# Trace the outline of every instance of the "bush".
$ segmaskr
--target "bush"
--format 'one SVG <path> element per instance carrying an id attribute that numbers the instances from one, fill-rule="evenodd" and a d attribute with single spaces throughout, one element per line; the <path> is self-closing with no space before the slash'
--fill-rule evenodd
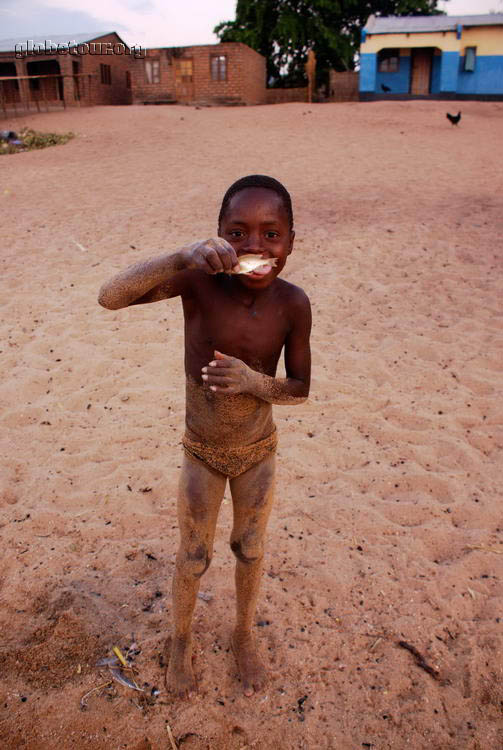
<path id="1" fill-rule="evenodd" d="M 7 154 L 16 153 L 20 151 L 25 151 L 45 148 L 51 146 L 67 143 L 70 140 L 76 136 L 71 132 L 61 134 L 53 133 L 45 133 L 26 128 L 24 128 L 18 132 L 18 138 L 21 142 L 21 145 L 15 145 L 7 141 L 0 141 L 0 154 Z"/>

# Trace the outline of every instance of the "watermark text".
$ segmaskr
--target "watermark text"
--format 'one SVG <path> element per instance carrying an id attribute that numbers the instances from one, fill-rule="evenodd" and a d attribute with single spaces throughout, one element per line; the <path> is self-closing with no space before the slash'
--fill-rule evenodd
<path id="1" fill-rule="evenodd" d="M 31 40 L 15 44 L 15 57 L 19 59 L 32 56 L 65 55 L 81 56 L 90 55 L 130 55 L 137 59 L 146 57 L 146 48 L 139 45 L 135 45 L 129 46 L 122 42 L 89 42 L 77 43 L 75 39 L 67 42 L 53 42 L 49 39 L 42 42 Z"/>

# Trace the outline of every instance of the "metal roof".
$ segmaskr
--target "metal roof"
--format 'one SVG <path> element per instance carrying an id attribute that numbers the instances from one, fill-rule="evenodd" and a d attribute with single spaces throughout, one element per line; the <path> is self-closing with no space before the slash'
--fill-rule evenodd
<path id="1" fill-rule="evenodd" d="M 406 33 L 429 32 L 455 31 L 458 25 L 465 27 L 474 26 L 503 25 L 503 13 L 495 13 L 493 14 L 452 16 L 444 15 L 418 16 L 370 16 L 364 28 L 367 34 Z"/>
<path id="2" fill-rule="evenodd" d="M 48 35 L 42 36 L 38 34 L 33 36 L 27 35 L 20 35 L 16 38 L 6 39 L 0 39 L 0 52 L 15 52 L 16 50 L 26 50 L 28 44 L 31 48 L 42 46 L 52 43 L 56 45 L 60 44 L 72 47 L 84 43 L 90 42 L 107 35 L 116 34 L 113 30 L 103 32 L 94 32 L 75 34 L 66 34 Z"/>

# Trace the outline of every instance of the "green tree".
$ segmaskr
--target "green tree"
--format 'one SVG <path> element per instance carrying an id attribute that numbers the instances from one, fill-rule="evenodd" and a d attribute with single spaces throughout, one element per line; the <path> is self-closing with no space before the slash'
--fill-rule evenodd
<path id="1" fill-rule="evenodd" d="M 304 65 L 309 47 L 314 50 L 317 60 L 317 78 L 319 84 L 327 82 L 329 69 L 342 70 L 353 70 L 360 43 L 360 32 L 370 15 L 428 15 L 441 13 L 436 7 L 438 0 L 237 0 L 235 21 L 223 21 L 213 29 L 222 42 L 236 41 L 245 43 L 266 57 L 268 81 L 280 86 L 296 85 L 305 83 Z"/>

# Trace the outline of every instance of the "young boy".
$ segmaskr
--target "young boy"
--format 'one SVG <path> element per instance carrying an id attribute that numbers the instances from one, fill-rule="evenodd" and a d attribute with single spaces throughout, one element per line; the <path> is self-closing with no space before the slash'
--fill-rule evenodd
<path id="1" fill-rule="evenodd" d="M 299 287 L 278 278 L 293 247 L 294 235 L 291 199 L 283 185 L 276 180 L 259 174 L 238 179 L 228 190 L 222 202 L 216 238 L 187 245 L 172 254 L 165 254 L 132 266 L 103 285 L 98 296 L 101 306 L 114 309 L 181 296 L 185 321 L 186 427 L 183 443 L 185 451 L 178 492 L 178 516 L 181 539 L 173 583 L 173 630 L 166 684 L 170 691 L 184 698 L 196 690 L 191 656 L 191 622 L 200 580 L 210 564 L 217 518 L 228 478 L 234 507 L 230 546 L 236 558 L 237 621 L 231 642 L 246 696 L 264 687 L 265 671 L 255 647 L 252 629 L 261 576 L 265 531 L 272 505 L 275 468 L 276 429 L 272 417 L 272 404 L 293 404 L 305 402 L 309 393 L 311 312 L 308 297 Z M 239 257 L 250 253 L 272 263 L 245 275 L 239 273 Z M 287 378 L 274 377 L 283 346 Z"/>

